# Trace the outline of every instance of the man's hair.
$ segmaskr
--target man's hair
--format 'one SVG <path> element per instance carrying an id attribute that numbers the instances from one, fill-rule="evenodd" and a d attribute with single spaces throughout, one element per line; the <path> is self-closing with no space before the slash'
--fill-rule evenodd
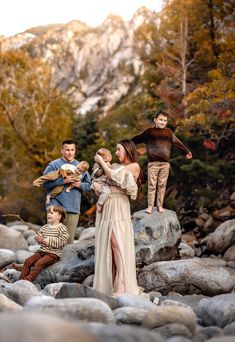
<path id="1" fill-rule="evenodd" d="M 155 116 L 155 119 L 159 117 L 161 115 L 166 116 L 164 117 L 169 117 L 169 114 L 161 110 L 160 110 L 156 112 L 154 118 Z"/>
<path id="2" fill-rule="evenodd" d="M 64 146 L 66 144 L 71 145 L 72 144 L 76 145 L 75 141 L 71 139 L 67 139 L 62 142 L 62 146 Z"/>
<path id="3" fill-rule="evenodd" d="M 60 222 L 63 223 L 66 217 L 66 212 L 64 208 L 58 205 L 50 205 L 52 206 L 48 207 L 47 212 L 51 209 L 53 209 L 54 212 L 58 212 L 61 216 Z"/>

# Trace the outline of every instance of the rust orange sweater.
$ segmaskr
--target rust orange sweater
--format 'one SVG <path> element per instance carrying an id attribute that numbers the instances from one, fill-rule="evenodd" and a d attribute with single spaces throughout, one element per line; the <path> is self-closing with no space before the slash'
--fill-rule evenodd
<path id="1" fill-rule="evenodd" d="M 168 162 L 170 158 L 171 147 L 174 146 L 181 150 L 185 152 L 186 154 L 190 152 L 188 148 L 175 136 L 171 129 L 167 128 L 159 129 L 161 128 L 152 127 L 145 130 L 141 133 L 131 138 L 132 141 L 136 144 L 142 143 L 146 144 L 148 161 L 150 162 L 155 161 L 164 161 Z"/>

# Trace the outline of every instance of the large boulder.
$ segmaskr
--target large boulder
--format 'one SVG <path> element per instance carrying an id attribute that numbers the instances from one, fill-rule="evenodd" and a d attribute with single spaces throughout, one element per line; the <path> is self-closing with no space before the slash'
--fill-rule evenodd
<path id="1" fill-rule="evenodd" d="M 137 264 L 143 265 L 148 265 L 152 263 L 157 261 L 173 259 L 177 254 L 177 248 L 180 242 L 181 238 L 181 230 L 180 223 L 177 216 L 175 212 L 170 210 L 165 210 L 165 213 L 159 213 L 155 208 L 150 215 L 143 210 L 133 213 L 133 224 L 135 233 L 136 255 Z"/>
<path id="2" fill-rule="evenodd" d="M 57 299 L 62 298 L 95 298 L 101 300 L 107 304 L 108 304 L 111 309 L 114 309 L 118 307 L 118 302 L 116 298 L 111 297 L 88 286 L 85 286 L 81 284 L 73 283 L 59 283 L 55 284 L 50 284 L 45 287 L 41 292 L 43 294 L 52 296 Z"/>
<path id="3" fill-rule="evenodd" d="M 52 298 L 45 301 L 38 302 L 33 305 L 31 301 L 30 306 L 25 305 L 24 310 L 29 311 L 46 313 L 55 316 L 70 320 L 86 321 L 93 322 L 97 322 L 109 324 L 114 323 L 114 317 L 113 313 L 111 309 L 107 304 L 102 301 L 98 299 L 92 298 L 72 298 L 56 299 Z"/>
<path id="4" fill-rule="evenodd" d="M 228 220 L 226 221 L 216 228 L 215 232 L 210 235 L 207 242 L 208 250 L 216 254 L 220 254 L 225 252 L 227 249 L 235 244 L 235 219 L 231 219 L 233 220 Z"/>
<path id="5" fill-rule="evenodd" d="M 89 240 L 83 240 L 69 245 L 64 248 L 62 256 L 60 260 L 56 263 L 43 270 L 34 282 L 38 283 L 42 289 L 43 288 L 50 283 L 65 282 L 81 283 L 90 275 L 94 273 L 94 239 Z"/>
<path id="6" fill-rule="evenodd" d="M 26 250 L 28 249 L 28 245 L 22 233 L 3 225 L 0 225 L 0 248 L 15 250 Z"/>
<path id="7" fill-rule="evenodd" d="M 226 261 L 218 259 L 206 258 L 194 258 L 192 259 L 176 260 L 157 262 L 144 267 L 137 275 L 139 285 L 145 288 L 145 292 L 158 291 L 164 294 L 174 291 L 184 294 L 203 294 L 209 296 L 219 295 L 218 294 L 231 292 L 234 288 L 235 284 L 235 269 L 226 267 Z"/>
<path id="8" fill-rule="evenodd" d="M 38 295 L 38 291 L 34 284 L 26 280 L 19 280 L 12 284 L 13 283 L 4 283 L 0 284 L 0 293 L 6 296 L 13 301 L 22 306 L 33 297 Z"/>
<path id="9" fill-rule="evenodd" d="M 85 342 L 93 342 L 95 338 L 89 337 L 89 333 L 82 332 L 78 325 L 50 315 L 29 312 L 11 313 L 0 313 L 0 341 L 5 342 L 10 342 L 14 341 L 23 342 L 31 342 L 52 341 L 63 342 L 65 341 L 76 342 L 80 341 Z"/>

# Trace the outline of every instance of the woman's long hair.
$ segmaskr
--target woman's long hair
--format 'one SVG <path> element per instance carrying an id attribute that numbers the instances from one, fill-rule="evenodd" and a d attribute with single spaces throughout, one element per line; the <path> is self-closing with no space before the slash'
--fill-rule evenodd
<path id="1" fill-rule="evenodd" d="M 132 140 L 126 139 L 124 139 L 120 141 L 119 140 L 118 144 L 121 144 L 124 148 L 126 152 L 127 158 L 133 163 L 138 163 L 139 165 L 139 155 L 134 142 Z M 140 189 L 142 178 L 142 170 L 140 167 L 140 173 L 137 180 L 137 184 L 140 191 Z"/>

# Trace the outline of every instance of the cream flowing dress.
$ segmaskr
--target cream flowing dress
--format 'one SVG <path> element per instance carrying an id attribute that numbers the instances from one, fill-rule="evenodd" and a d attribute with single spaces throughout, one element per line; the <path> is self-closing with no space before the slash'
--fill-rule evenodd
<path id="1" fill-rule="evenodd" d="M 111 178 L 118 186 L 111 186 L 111 195 L 105 203 L 101 213 L 97 213 L 96 220 L 95 254 L 95 270 L 94 283 L 93 287 L 97 290 L 106 294 L 111 295 L 117 291 L 118 275 L 113 275 L 112 268 L 111 234 L 114 233 L 118 246 L 122 260 L 124 269 L 124 281 L 125 293 L 134 294 L 138 295 L 141 289 L 137 286 L 136 273 L 134 235 L 131 217 L 129 197 L 132 199 L 136 199 L 138 188 L 132 173 L 126 170 L 124 166 L 118 164 L 118 166 L 111 173 Z"/>

